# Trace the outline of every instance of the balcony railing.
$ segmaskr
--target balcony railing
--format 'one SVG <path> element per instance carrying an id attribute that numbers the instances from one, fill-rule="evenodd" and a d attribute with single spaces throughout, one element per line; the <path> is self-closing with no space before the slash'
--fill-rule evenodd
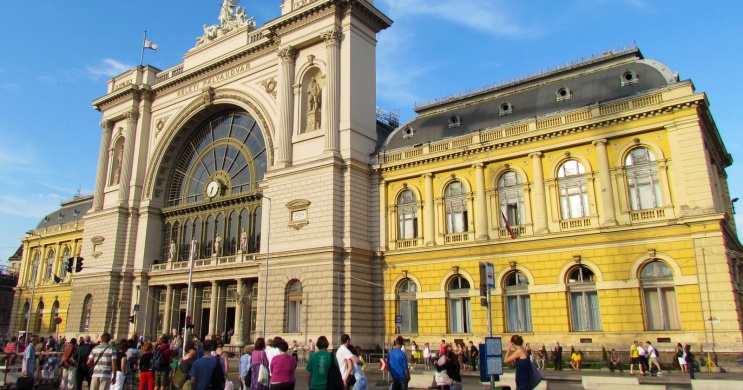
<path id="1" fill-rule="evenodd" d="M 646 210 L 630 211 L 630 220 L 633 222 L 641 222 L 657 220 L 661 219 L 665 219 L 665 209 L 650 209 Z"/>
<path id="2" fill-rule="evenodd" d="M 260 254 L 255 253 L 251 254 L 234 255 L 226 256 L 222 256 L 198 259 L 194 260 L 194 268 L 196 269 L 204 267 L 217 267 L 223 265 L 228 265 L 244 263 L 255 263 L 261 256 Z M 188 270 L 188 261 L 172 261 L 152 265 L 151 270 L 154 271 L 182 270 Z"/>
<path id="3" fill-rule="evenodd" d="M 464 242 L 469 241 L 469 234 L 467 232 L 463 233 L 449 234 L 445 235 L 445 243 L 450 244 L 448 243 L 453 243 Z"/>
<path id="4" fill-rule="evenodd" d="M 591 227 L 592 223 L 591 218 L 578 218 L 565 220 L 560 221 L 561 229 L 562 231 L 578 229 L 587 228 Z"/>

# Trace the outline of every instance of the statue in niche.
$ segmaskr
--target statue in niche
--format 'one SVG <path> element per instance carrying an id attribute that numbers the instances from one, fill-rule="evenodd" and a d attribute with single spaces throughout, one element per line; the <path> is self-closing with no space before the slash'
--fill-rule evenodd
<path id="1" fill-rule="evenodd" d="M 215 238 L 214 243 L 214 252 L 213 254 L 217 256 L 221 254 L 221 245 L 222 239 L 218 234 Z"/>
<path id="2" fill-rule="evenodd" d="M 307 102 L 307 131 L 310 131 L 320 129 L 321 125 L 321 113 L 322 91 L 320 84 L 317 81 L 315 77 L 313 77 L 308 87 L 307 92 L 308 99 Z"/>
<path id="3" fill-rule="evenodd" d="M 247 234 L 245 230 L 246 229 L 242 229 L 240 239 L 240 249 L 242 252 L 246 252 L 247 250 Z"/>
<path id="4" fill-rule="evenodd" d="M 169 246 L 169 252 L 168 257 L 169 261 L 174 261 L 176 256 L 176 244 L 174 240 L 171 240 L 171 242 Z"/>
<path id="5" fill-rule="evenodd" d="M 115 171 L 114 169 L 112 184 L 117 185 L 120 181 L 120 176 L 122 163 L 123 145 L 116 153 L 116 160 Z"/>

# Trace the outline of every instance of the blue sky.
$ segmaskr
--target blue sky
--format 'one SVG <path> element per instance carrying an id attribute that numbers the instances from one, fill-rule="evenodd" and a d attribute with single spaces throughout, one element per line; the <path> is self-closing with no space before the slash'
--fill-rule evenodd
<path id="1" fill-rule="evenodd" d="M 646 58 L 660 61 L 708 95 L 712 113 L 730 154 L 738 161 L 727 170 L 732 197 L 743 197 L 743 139 L 734 135 L 741 130 L 739 91 L 743 82 L 743 22 L 743 1 L 593 0 L 535 1 L 473 0 L 375 0 L 375 5 L 395 21 L 392 27 L 380 33 L 377 51 L 377 105 L 389 110 L 399 109 L 403 121 L 413 118 L 415 102 L 424 102 L 529 74 L 595 54 L 637 43 Z M 148 30 L 148 39 L 159 45 L 158 52 L 146 51 L 144 62 L 164 70 L 181 62 L 184 54 L 195 45 L 195 38 L 203 33 L 202 25 L 218 23 L 220 0 L 66 0 L 4 1 L 0 8 L 0 134 L 0 263 L 15 252 L 25 231 L 34 228 L 41 218 L 59 207 L 60 200 L 71 198 L 79 188 L 85 194 L 93 192 L 99 146 L 101 115 L 91 107 L 91 101 L 105 94 L 107 79 L 139 64 L 143 30 Z M 243 0 L 241 4 L 260 26 L 280 15 L 280 0 Z M 743 201 L 738 208 L 743 216 Z"/>

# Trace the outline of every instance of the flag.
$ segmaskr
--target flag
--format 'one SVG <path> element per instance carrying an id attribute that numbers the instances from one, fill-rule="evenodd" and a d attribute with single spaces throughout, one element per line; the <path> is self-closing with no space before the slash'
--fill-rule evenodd
<path id="1" fill-rule="evenodd" d="M 144 44 L 144 48 L 148 48 L 154 50 L 152 51 L 156 51 L 158 46 L 158 45 L 145 39 Z"/>
<path id="2" fill-rule="evenodd" d="M 511 228 L 509 223 L 504 213 L 501 211 L 502 216 L 505 226 L 505 227 L 510 235 L 511 239 L 515 239 L 517 237 Z"/>
<path id="3" fill-rule="evenodd" d="M 55 274 L 53 274 L 55 283 L 59 283 L 63 280 Z"/>

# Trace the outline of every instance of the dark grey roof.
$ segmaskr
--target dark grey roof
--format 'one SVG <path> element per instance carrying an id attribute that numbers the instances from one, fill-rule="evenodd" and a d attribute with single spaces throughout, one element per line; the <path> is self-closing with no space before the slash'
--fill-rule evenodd
<path id="1" fill-rule="evenodd" d="M 418 117 L 400 126 L 390 135 L 382 146 L 381 150 L 393 150 L 462 135 L 511 123 L 542 117 L 562 111 L 573 110 L 603 102 L 627 97 L 667 86 L 678 81 L 665 66 L 654 61 L 644 60 L 639 50 L 635 48 L 618 54 L 611 54 L 520 81 L 455 98 L 447 99 L 418 108 Z M 634 72 L 638 82 L 622 86 L 622 77 L 627 71 Z M 565 87 L 571 94 L 571 98 L 558 101 L 556 92 Z M 512 113 L 500 116 L 500 106 L 506 102 L 512 106 Z M 461 120 L 459 127 L 449 127 L 449 120 L 456 115 Z"/>
<path id="2" fill-rule="evenodd" d="M 41 229 L 53 226 L 62 225 L 82 220 L 83 215 L 92 207 L 93 199 L 93 195 L 87 195 L 83 196 L 75 196 L 72 200 L 61 202 L 61 208 L 43 218 L 36 227 L 36 229 Z"/>

